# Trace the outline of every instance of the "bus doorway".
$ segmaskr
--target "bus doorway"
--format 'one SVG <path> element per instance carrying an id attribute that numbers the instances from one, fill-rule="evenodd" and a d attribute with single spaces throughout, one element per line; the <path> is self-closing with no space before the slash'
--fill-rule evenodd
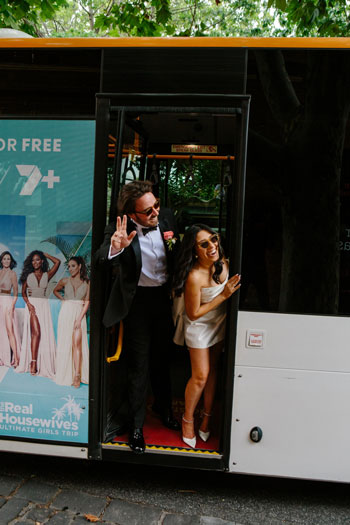
<path id="1" fill-rule="evenodd" d="M 115 222 L 117 215 L 117 197 L 121 186 L 135 180 L 150 180 L 153 184 L 153 191 L 164 207 L 171 208 L 176 216 L 181 238 L 187 227 L 195 223 L 204 223 L 219 232 L 230 267 L 230 275 L 240 272 L 244 189 L 249 97 L 232 95 L 102 95 L 97 96 L 94 221 L 93 250 L 101 244 L 106 223 Z M 96 269 L 92 289 L 93 318 L 91 330 L 94 349 L 92 366 L 94 370 L 93 399 L 90 410 L 91 455 L 132 462 L 136 458 L 127 445 L 128 435 L 119 432 L 121 421 L 127 410 L 125 360 L 123 349 L 123 323 L 108 329 L 102 328 L 101 322 L 113 275 L 102 275 Z M 227 469 L 232 412 L 233 378 L 236 321 L 238 306 L 238 293 L 227 302 L 227 317 L 225 349 L 221 357 L 217 392 L 210 439 L 206 442 L 199 442 L 196 449 L 188 448 L 181 439 L 181 433 L 164 428 L 156 414 L 152 410 L 152 391 L 149 392 L 145 425 L 146 454 L 138 457 L 138 461 L 155 463 L 155 453 L 160 463 L 179 465 L 203 465 L 207 468 Z M 190 363 L 187 349 L 173 344 L 170 349 L 174 415 L 180 422 L 184 407 L 184 390 L 190 375 Z"/>

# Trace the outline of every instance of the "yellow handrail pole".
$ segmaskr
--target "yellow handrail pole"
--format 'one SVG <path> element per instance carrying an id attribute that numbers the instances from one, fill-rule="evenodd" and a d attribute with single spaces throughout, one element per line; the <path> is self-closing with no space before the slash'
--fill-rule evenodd
<path id="1" fill-rule="evenodd" d="M 111 363 L 111 362 L 119 360 L 121 353 L 122 349 L 123 337 L 124 328 L 123 325 L 123 321 L 120 321 L 118 339 L 116 351 L 114 355 L 110 357 L 107 357 L 107 363 Z"/>
<path id="2" fill-rule="evenodd" d="M 149 158 L 163 160 L 169 159 L 176 160 L 191 160 L 189 159 L 196 160 L 228 160 L 232 161 L 235 160 L 235 156 L 231 155 L 222 156 L 218 155 L 212 155 L 178 154 L 147 154 L 146 157 Z"/>

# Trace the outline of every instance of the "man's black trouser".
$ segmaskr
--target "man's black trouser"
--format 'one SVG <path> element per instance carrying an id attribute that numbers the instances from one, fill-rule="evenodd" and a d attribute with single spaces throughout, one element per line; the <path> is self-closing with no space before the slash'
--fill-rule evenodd
<path id="1" fill-rule="evenodd" d="M 150 377 L 154 400 L 154 404 L 160 412 L 167 412 L 171 407 L 170 350 L 173 331 L 170 302 L 168 287 L 166 285 L 157 287 L 138 287 L 128 315 L 123 321 L 124 327 L 123 353 L 125 352 L 127 367 L 127 387 L 129 406 L 129 423 L 136 428 L 142 427 L 144 423 L 148 388 L 148 378 Z"/>

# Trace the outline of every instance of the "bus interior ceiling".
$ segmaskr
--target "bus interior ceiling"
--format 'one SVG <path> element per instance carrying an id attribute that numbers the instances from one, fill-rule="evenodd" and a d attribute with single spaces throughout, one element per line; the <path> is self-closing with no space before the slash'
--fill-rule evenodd
<path id="1" fill-rule="evenodd" d="M 128 172 L 138 170 L 143 157 L 146 157 L 145 173 L 138 173 L 138 177 L 146 177 L 160 184 L 160 189 L 163 205 L 174 207 L 179 215 L 185 203 L 186 194 L 188 203 L 194 199 L 205 208 L 219 207 L 220 195 L 219 187 L 224 169 L 231 171 L 234 161 L 235 135 L 235 114 L 212 114 L 196 112 L 172 113 L 165 111 L 163 112 L 143 112 L 135 114 L 128 112 L 126 116 L 126 124 L 123 135 L 123 157 L 121 183 L 137 175 Z M 111 122 L 110 133 L 111 142 L 109 151 L 111 164 L 113 163 L 116 144 L 115 133 L 115 122 Z M 222 230 L 225 226 L 222 221 L 214 225 Z M 181 201 L 176 201 L 180 189 L 183 190 Z"/>

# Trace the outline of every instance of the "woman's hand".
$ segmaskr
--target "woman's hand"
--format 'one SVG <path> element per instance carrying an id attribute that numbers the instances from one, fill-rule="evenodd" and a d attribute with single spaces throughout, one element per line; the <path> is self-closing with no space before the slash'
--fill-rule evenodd
<path id="1" fill-rule="evenodd" d="M 49 254 L 45 252 L 44 255 L 44 256 L 52 262 L 54 263 L 52 267 L 48 270 L 47 275 L 48 273 L 48 280 L 52 280 L 51 279 L 56 273 L 61 263 L 60 259 Z"/>
<path id="2" fill-rule="evenodd" d="M 112 249 L 111 251 L 111 255 L 114 255 L 119 252 L 123 249 L 128 247 L 131 243 L 137 233 L 136 231 L 132 231 L 128 236 L 127 231 L 127 217 L 125 214 L 122 221 L 120 217 L 117 217 L 116 230 L 111 238 L 111 245 Z"/>
<path id="3" fill-rule="evenodd" d="M 72 329 L 76 330 L 80 330 L 81 328 L 81 322 L 80 320 L 76 320 L 74 323 L 74 328 Z"/>
<path id="4" fill-rule="evenodd" d="M 226 284 L 222 293 L 226 300 L 227 299 L 235 292 L 239 289 L 241 285 L 240 281 L 241 277 L 238 273 L 228 280 Z"/>

